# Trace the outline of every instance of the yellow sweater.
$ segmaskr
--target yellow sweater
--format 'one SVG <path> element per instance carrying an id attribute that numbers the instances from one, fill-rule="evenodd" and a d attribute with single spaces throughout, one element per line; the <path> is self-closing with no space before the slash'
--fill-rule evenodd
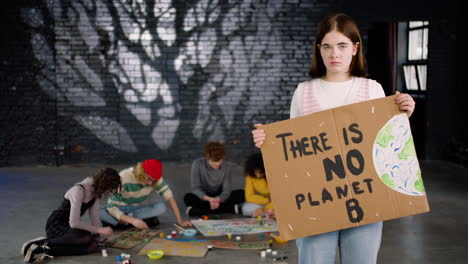
<path id="1" fill-rule="evenodd" d="M 245 183 L 245 196 L 246 202 L 264 205 L 266 209 L 273 209 L 273 205 L 271 201 L 270 193 L 266 178 L 258 178 L 247 175 Z"/>

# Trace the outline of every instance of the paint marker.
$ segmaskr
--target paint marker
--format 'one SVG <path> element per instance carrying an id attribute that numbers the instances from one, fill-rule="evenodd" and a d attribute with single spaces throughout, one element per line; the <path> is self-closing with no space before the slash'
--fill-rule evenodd
<path id="1" fill-rule="evenodd" d="M 281 256 L 283 257 L 278 257 L 273 259 L 274 261 L 286 259 L 289 257 L 285 256 Z"/>
<path id="2" fill-rule="evenodd" d="M 257 219 L 260 226 L 263 226 L 263 220 L 262 216 L 257 216 Z"/>

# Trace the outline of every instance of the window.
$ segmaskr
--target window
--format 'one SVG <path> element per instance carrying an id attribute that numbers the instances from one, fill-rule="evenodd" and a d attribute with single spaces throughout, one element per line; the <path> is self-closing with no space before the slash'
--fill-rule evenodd
<path id="1" fill-rule="evenodd" d="M 429 21 L 410 21 L 408 24 L 408 30 L 407 39 L 408 39 L 406 63 L 403 64 L 403 71 L 406 90 L 413 92 L 425 92 L 427 84 L 427 74 L 428 42 Z"/>

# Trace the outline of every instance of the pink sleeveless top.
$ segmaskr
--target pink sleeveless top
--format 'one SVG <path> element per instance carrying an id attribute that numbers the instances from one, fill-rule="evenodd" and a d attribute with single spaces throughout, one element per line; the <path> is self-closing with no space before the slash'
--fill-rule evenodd
<path id="1" fill-rule="evenodd" d="M 310 81 L 306 82 L 303 91 L 302 108 L 301 112 L 301 116 L 320 111 L 324 110 L 320 105 L 319 100 L 315 95 L 312 83 L 313 83 L 311 79 Z M 352 103 L 356 103 L 364 101 L 369 100 L 369 79 L 365 78 L 355 78 L 359 82 L 358 87 L 358 91 L 354 93 L 353 98 L 351 101 Z"/>

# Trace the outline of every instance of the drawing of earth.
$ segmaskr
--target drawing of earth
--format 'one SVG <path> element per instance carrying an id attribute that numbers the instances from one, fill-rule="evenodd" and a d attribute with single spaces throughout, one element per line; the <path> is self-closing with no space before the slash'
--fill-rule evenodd
<path id="1" fill-rule="evenodd" d="M 379 177 L 384 184 L 393 189 L 401 193 L 409 195 L 424 195 L 425 191 L 421 176 L 421 172 L 417 158 L 411 133 L 409 121 L 405 113 L 395 116 L 386 123 L 377 135 L 373 147 L 373 162 Z"/>

